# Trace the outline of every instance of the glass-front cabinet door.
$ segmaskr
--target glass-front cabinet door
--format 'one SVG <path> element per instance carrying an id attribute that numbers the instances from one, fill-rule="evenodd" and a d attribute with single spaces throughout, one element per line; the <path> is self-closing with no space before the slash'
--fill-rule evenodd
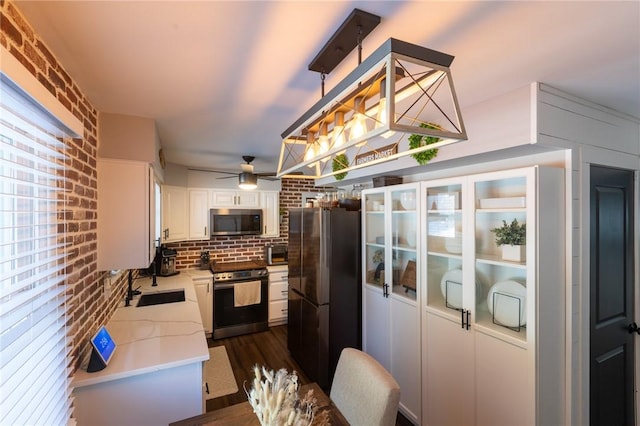
<path id="1" fill-rule="evenodd" d="M 406 184 L 375 192 L 366 191 L 363 195 L 365 208 L 364 221 L 366 268 L 365 283 L 371 285 L 381 287 L 386 298 L 391 294 L 415 301 L 417 296 L 418 267 L 417 262 L 418 224 L 417 185 Z"/>
<path id="2" fill-rule="evenodd" d="M 385 282 L 385 261 L 386 257 L 385 242 L 386 225 L 385 202 L 385 191 L 373 192 L 363 194 L 364 222 L 365 249 L 364 249 L 366 268 L 365 283 L 374 286 L 384 288 Z"/>
<path id="3" fill-rule="evenodd" d="M 527 268 L 528 261 L 534 259 L 535 235 L 534 201 L 527 196 L 534 193 L 533 188 L 528 191 L 528 182 L 533 186 L 534 178 L 533 169 L 504 172 L 500 174 L 482 175 L 472 179 L 475 212 L 474 219 L 475 231 L 475 278 L 479 283 L 475 301 L 475 324 L 514 337 L 516 341 L 527 342 L 527 305 L 532 306 L 527 289 L 528 285 L 534 285 L 534 268 Z"/>
<path id="4" fill-rule="evenodd" d="M 391 281 L 393 294 L 416 301 L 417 287 L 417 209 L 417 191 L 415 186 L 404 186 L 400 189 L 390 191 L 391 211 L 391 260 L 392 268 Z"/>
<path id="5" fill-rule="evenodd" d="M 426 292 L 426 309 L 438 311 L 443 313 L 460 317 L 460 312 L 463 307 L 463 245 L 463 234 L 464 228 L 462 202 L 464 193 L 462 183 L 458 180 L 430 182 L 424 189 L 422 198 L 426 212 Z"/>
<path id="6" fill-rule="evenodd" d="M 375 358 L 393 375 L 402 390 L 398 409 L 415 424 L 421 424 L 421 383 L 420 311 L 418 305 L 421 296 L 419 242 L 419 219 L 420 205 L 418 199 L 418 183 L 398 185 L 364 190 L 362 194 L 363 198 L 363 276 L 363 350 Z"/>

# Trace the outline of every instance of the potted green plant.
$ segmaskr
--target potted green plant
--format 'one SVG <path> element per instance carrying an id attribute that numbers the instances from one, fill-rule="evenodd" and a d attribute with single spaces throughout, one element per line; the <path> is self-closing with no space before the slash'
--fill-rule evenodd
<path id="1" fill-rule="evenodd" d="M 502 226 L 490 230 L 496 234 L 496 244 L 502 248 L 502 258 L 505 260 L 520 262 L 524 261 L 525 257 L 526 235 L 526 223 L 520 223 L 514 218 L 512 222 L 508 224 L 504 219 Z"/>
<path id="2" fill-rule="evenodd" d="M 334 158 L 332 162 L 332 170 L 335 172 L 347 168 L 349 164 L 349 160 L 346 154 L 342 153 L 337 155 Z M 334 175 L 334 178 L 339 181 L 344 179 L 348 172 L 338 173 Z"/>
<path id="3" fill-rule="evenodd" d="M 414 149 L 439 142 L 440 138 L 432 136 L 428 136 L 417 134 L 412 134 L 408 139 L 410 149 Z M 426 165 L 431 159 L 435 158 L 438 152 L 437 148 L 431 149 L 412 154 L 410 155 L 421 165 Z M 434 123 L 421 123 L 419 127 L 437 130 L 443 130 L 440 126 Z"/>

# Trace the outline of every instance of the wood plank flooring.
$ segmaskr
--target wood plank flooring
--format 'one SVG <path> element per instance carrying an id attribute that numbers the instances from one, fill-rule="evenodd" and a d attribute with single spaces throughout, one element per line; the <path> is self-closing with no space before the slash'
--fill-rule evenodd
<path id="1" fill-rule="evenodd" d="M 208 347 L 224 345 L 228 354 L 231 365 L 238 385 L 239 391 L 234 394 L 208 400 L 206 404 L 207 411 L 213 410 L 243 402 L 247 400 L 243 385 L 249 387 L 253 376 L 252 370 L 254 365 L 264 365 L 274 370 L 285 368 L 288 372 L 297 371 L 300 384 L 310 383 L 309 379 L 290 355 L 287 348 L 287 326 L 270 327 L 269 331 L 216 340 L 208 339 Z M 399 412 L 396 426 L 407 426 L 412 424 Z"/>

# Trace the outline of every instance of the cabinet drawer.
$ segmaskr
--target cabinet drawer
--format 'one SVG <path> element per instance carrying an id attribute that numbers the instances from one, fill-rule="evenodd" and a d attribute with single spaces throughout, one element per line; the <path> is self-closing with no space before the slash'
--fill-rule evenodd
<path id="1" fill-rule="evenodd" d="M 285 298 L 285 300 L 273 301 L 269 303 L 269 322 L 281 320 L 286 320 L 288 317 L 288 302 Z"/>
<path id="2" fill-rule="evenodd" d="M 269 299 L 270 301 L 287 299 L 288 286 L 287 282 L 279 282 L 275 283 L 272 283 L 269 288 Z"/>
<path id="3" fill-rule="evenodd" d="M 269 278 L 270 282 L 287 281 L 288 279 L 288 269 L 283 269 L 285 270 L 279 269 L 273 270 L 269 267 Z"/>

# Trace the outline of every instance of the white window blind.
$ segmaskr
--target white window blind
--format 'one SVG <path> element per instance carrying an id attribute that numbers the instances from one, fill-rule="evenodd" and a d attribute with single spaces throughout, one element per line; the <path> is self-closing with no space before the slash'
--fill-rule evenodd
<path id="1" fill-rule="evenodd" d="M 27 106 L 34 104 L 18 87 L 12 87 L 3 77 L 0 95 L 0 425 L 64 425 L 70 422 L 71 413 L 70 364 L 66 324 L 67 297 L 65 275 L 65 243 L 64 225 L 65 180 L 65 144 L 49 132 L 53 128 L 61 129 L 52 116 Z"/>

